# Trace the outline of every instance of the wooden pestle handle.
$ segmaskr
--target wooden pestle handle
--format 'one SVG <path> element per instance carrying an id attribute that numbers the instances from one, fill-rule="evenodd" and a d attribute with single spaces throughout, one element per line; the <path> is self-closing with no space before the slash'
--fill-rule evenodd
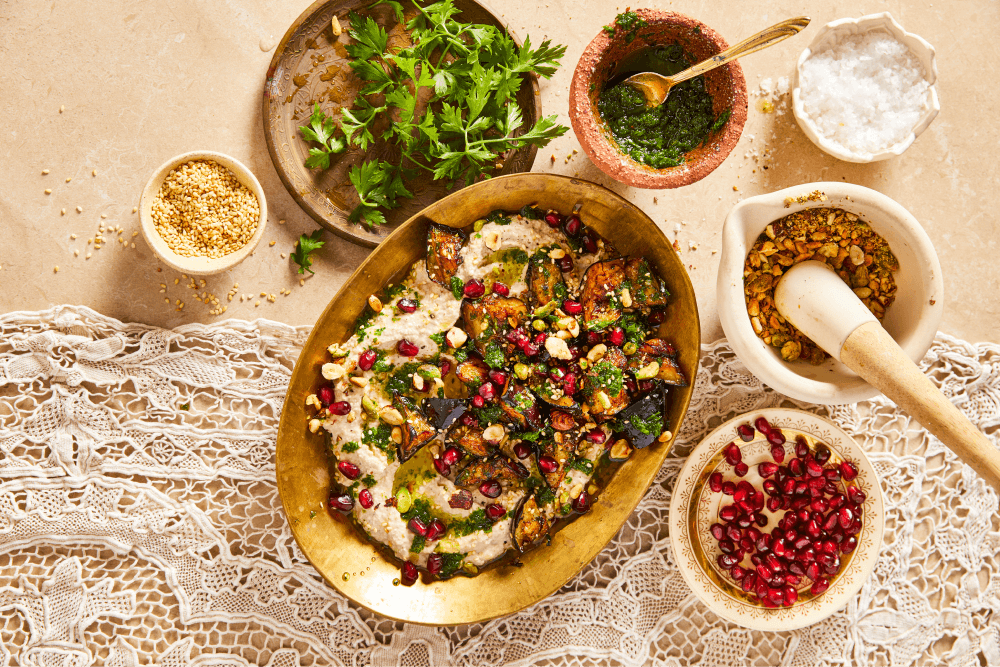
<path id="1" fill-rule="evenodd" d="M 884 394 L 938 438 L 1000 493 L 1000 451 L 951 403 L 876 321 L 860 325 L 846 340 L 841 351 L 841 361 Z"/>

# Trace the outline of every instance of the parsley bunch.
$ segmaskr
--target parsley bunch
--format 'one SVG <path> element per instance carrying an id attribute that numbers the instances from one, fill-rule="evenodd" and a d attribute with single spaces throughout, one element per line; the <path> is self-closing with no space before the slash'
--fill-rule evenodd
<path id="1" fill-rule="evenodd" d="M 354 73 L 365 82 L 351 109 L 342 109 L 342 129 L 349 144 L 366 151 L 378 138 L 395 144 L 403 157 L 395 164 L 377 158 L 352 168 L 349 174 L 360 200 L 349 219 L 371 225 L 386 223 L 382 209 L 394 208 L 398 197 L 412 197 L 403 182 L 426 171 L 434 180 L 470 182 L 494 168 L 501 155 L 528 145 L 543 146 L 569 129 L 556 123 L 556 115 L 545 117 L 519 137 L 512 136 L 525 122 L 515 98 L 524 74 L 532 72 L 548 79 L 555 71 L 567 47 L 545 42 L 533 49 L 528 37 L 520 49 L 507 33 L 489 25 L 460 23 L 453 16 L 459 12 L 451 0 L 439 0 L 423 7 L 412 0 L 417 12 L 405 25 L 413 45 L 390 52 L 386 30 L 370 18 L 350 13 L 352 42 L 347 48 Z M 393 0 L 378 0 L 375 5 L 390 5 L 401 23 L 405 20 L 402 3 Z M 383 116 L 390 121 L 384 131 L 376 131 L 376 121 Z M 431 94 L 427 102 L 417 98 L 421 89 Z"/>

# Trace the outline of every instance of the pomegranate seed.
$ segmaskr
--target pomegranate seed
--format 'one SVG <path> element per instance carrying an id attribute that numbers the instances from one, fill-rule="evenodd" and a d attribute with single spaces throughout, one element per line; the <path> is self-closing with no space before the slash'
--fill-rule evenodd
<path id="1" fill-rule="evenodd" d="M 409 586 L 415 583 L 418 577 L 419 572 L 415 564 L 411 562 L 405 562 L 401 569 L 401 583 L 404 585 Z"/>
<path id="2" fill-rule="evenodd" d="M 767 420 L 763 417 L 758 417 L 755 421 L 755 425 L 756 429 L 765 435 L 771 431 L 771 426 Z"/>
<path id="3" fill-rule="evenodd" d="M 766 581 L 771 579 L 774 573 L 765 562 L 757 566 L 757 572 L 758 576 Z"/>
<path id="4" fill-rule="evenodd" d="M 863 504 L 867 498 L 867 495 L 859 488 L 851 485 L 847 490 L 851 502 L 859 506 Z"/>
<path id="5" fill-rule="evenodd" d="M 434 467 L 440 475 L 444 476 L 448 476 L 451 471 L 450 466 L 446 463 L 440 457 L 432 459 Z"/>
<path id="6" fill-rule="evenodd" d="M 427 541 L 434 541 L 441 538 L 447 530 L 447 526 L 440 519 L 434 518 L 428 527 L 426 537 Z"/>
<path id="7" fill-rule="evenodd" d="M 783 446 L 777 445 L 773 445 L 770 450 L 771 456 L 774 461 L 778 463 L 783 463 L 785 456 L 785 451 Z"/>
<path id="8" fill-rule="evenodd" d="M 839 465 L 842 478 L 846 481 L 853 481 L 857 476 L 859 472 L 857 467 L 852 461 L 844 461 Z"/>
<path id="9" fill-rule="evenodd" d="M 615 346 L 621 347 L 625 341 L 625 333 L 623 329 L 617 326 L 608 333 L 608 342 Z"/>
<path id="10" fill-rule="evenodd" d="M 753 554 L 750 559 L 752 564 L 756 567 L 763 563 L 763 557 L 759 554 Z"/>
<path id="11" fill-rule="evenodd" d="M 741 583 L 742 588 L 744 592 L 748 592 L 754 589 L 756 585 L 757 579 L 757 575 L 753 572 L 747 572 L 743 579 Z"/>
<path id="12" fill-rule="evenodd" d="M 639 389 L 643 392 L 648 392 L 652 390 L 654 386 L 652 380 L 642 380 L 639 384 Z"/>
<path id="13" fill-rule="evenodd" d="M 734 466 L 742 461 L 742 454 L 740 448 L 735 443 L 731 443 L 725 447 L 723 451 L 725 459 L 729 465 Z"/>
<path id="14" fill-rule="evenodd" d="M 368 489 L 362 489 L 358 495 L 358 500 L 360 505 L 365 509 L 370 509 L 373 504 L 373 497 L 371 493 Z"/>
<path id="15" fill-rule="evenodd" d="M 538 458 L 537 463 L 539 468 L 544 474 L 548 474 L 554 472 L 558 469 L 558 462 L 552 456 L 543 455 Z"/>
<path id="16" fill-rule="evenodd" d="M 570 315 L 576 315 L 581 313 L 583 309 L 582 304 L 579 302 L 571 300 L 567 300 L 563 302 L 562 307 L 563 311 Z M 590 333 L 596 333 L 595 331 Z"/>
<path id="17" fill-rule="evenodd" d="M 548 335 L 543 332 L 539 332 L 534 336 L 533 341 L 536 345 L 544 345 Z"/>
<path id="18" fill-rule="evenodd" d="M 326 386 L 318 388 L 317 392 L 317 397 L 325 408 L 326 407 L 331 406 L 334 400 L 334 392 L 332 388 L 333 387 Z M 349 412 L 349 405 L 348 410 Z"/>
<path id="19" fill-rule="evenodd" d="M 854 551 L 857 546 L 857 539 L 853 535 L 848 537 L 840 544 L 840 551 L 846 554 Z"/>
<path id="20" fill-rule="evenodd" d="M 833 496 L 830 500 L 830 508 L 834 510 L 838 510 L 846 503 L 846 499 L 843 495 L 838 493 Z"/>
<path id="21" fill-rule="evenodd" d="M 564 225 L 564 230 L 567 235 L 575 237 L 580 233 L 582 225 L 580 218 L 574 215 L 567 218 Z"/>
<path id="22" fill-rule="evenodd" d="M 806 576 L 814 581 L 818 579 L 820 575 L 820 568 L 818 564 L 813 562 L 806 565 Z"/>
<path id="23" fill-rule="evenodd" d="M 660 324 L 664 321 L 665 317 L 665 311 L 662 309 L 653 309 L 648 316 L 647 320 L 650 324 L 655 326 Z"/>
<path id="24" fill-rule="evenodd" d="M 722 491 L 724 495 L 732 496 L 735 494 L 736 486 L 733 482 L 729 481 L 723 483 L 722 487 Z"/>
<path id="25" fill-rule="evenodd" d="M 339 416 L 347 415 L 351 410 L 351 405 L 346 401 L 338 401 L 330 404 L 328 409 L 331 414 Z"/>
<path id="26" fill-rule="evenodd" d="M 496 393 L 493 383 L 488 382 L 483 384 L 479 387 L 478 394 L 481 397 L 486 400 L 491 400 L 495 397 Z"/>
<path id="27" fill-rule="evenodd" d="M 590 508 L 591 504 L 591 500 L 589 495 L 583 490 L 577 498 L 572 501 L 572 506 L 575 511 L 582 514 L 587 512 Z"/>
<path id="28" fill-rule="evenodd" d="M 529 445 L 522 441 L 514 445 L 513 450 L 514 454 L 518 459 L 522 460 L 528 457 L 531 453 L 531 449 Z"/>
<path id="29" fill-rule="evenodd" d="M 831 539 L 827 539 L 822 541 L 819 547 L 820 551 L 830 555 L 836 555 L 838 551 L 838 547 L 836 542 Z"/>
<path id="30" fill-rule="evenodd" d="M 750 490 L 745 487 L 743 482 L 741 481 L 736 490 L 733 497 L 735 502 L 739 503 L 747 500 Z"/>
<path id="31" fill-rule="evenodd" d="M 567 255 L 557 260 L 557 264 L 562 272 L 566 272 L 567 273 L 572 271 L 574 266 L 573 260 L 570 255 Z"/>
<path id="32" fill-rule="evenodd" d="M 402 311 L 406 313 L 412 313 L 416 311 L 418 306 L 416 301 L 406 298 L 402 298 L 397 301 L 396 306 Z"/>
<path id="33" fill-rule="evenodd" d="M 832 556 L 824 552 L 818 552 L 816 555 L 816 562 L 819 567 L 826 568 L 830 566 L 834 562 Z"/>
<path id="34" fill-rule="evenodd" d="M 854 513 L 847 507 L 842 507 L 838 512 L 838 521 L 841 527 L 846 530 L 851 526 L 854 519 Z"/>
<path id="35" fill-rule="evenodd" d="M 737 427 L 737 430 L 740 437 L 744 442 L 749 442 L 753 440 L 755 433 L 753 428 L 748 424 L 742 424 Z"/>
<path id="36" fill-rule="evenodd" d="M 587 343 L 590 345 L 595 345 L 601 343 L 603 339 L 602 335 L 598 332 L 594 331 L 587 332 Z"/>
<path id="37" fill-rule="evenodd" d="M 820 512 L 826 512 L 829 508 L 829 503 L 826 499 L 821 497 L 813 500 L 810 506 L 813 511 Z"/>
<path id="38" fill-rule="evenodd" d="M 773 572 L 776 574 L 784 572 L 785 566 L 775 553 L 773 551 L 765 557 L 765 563 L 769 568 Z"/>
<path id="39" fill-rule="evenodd" d="M 831 455 L 829 448 L 824 445 L 818 445 L 815 452 L 815 457 L 816 461 L 822 465 L 826 463 L 830 459 Z"/>
<path id="40" fill-rule="evenodd" d="M 722 540 L 724 537 L 724 529 L 722 525 L 717 523 L 713 523 L 710 527 L 710 531 L 713 536 L 716 540 Z"/>
<path id="41" fill-rule="evenodd" d="M 407 524 L 408 529 L 414 533 L 426 537 L 428 530 L 428 525 L 423 520 L 418 517 L 412 517 Z"/>
<path id="42" fill-rule="evenodd" d="M 781 498 L 777 496 L 773 496 L 768 499 L 766 504 L 768 511 L 774 512 L 778 510 L 780 506 Z"/>
<path id="43" fill-rule="evenodd" d="M 491 498 L 495 498 L 499 496 L 502 491 L 502 487 L 498 481 L 492 479 L 484 482 L 479 486 L 479 490 L 482 495 Z"/>
<path id="44" fill-rule="evenodd" d="M 466 413 L 467 414 L 463 414 L 460 420 L 464 426 L 471 427 L 477 426 L 478 424 L 477 420 L 470 414 Z M 473 404 L 475 404 L 475 400 L 473 398 Z"/>
<path id="45" fill-rule="evenodd" d="M 805 472 L 805 468 L 803 463 L 801 459 L 797 458 L 794 458 L 789 462 L 788 467 L 790 472 L 797 477 L 802 476 Z"/>
<path id="46" fill-rule="evenodd" d="M 733 565 L 730 571 L 730 575 L 734 581 L 739 581 L 743 580 L 747 573 L 745 569 L 738 565 Z"/>
<path id="47" fill-rule="evenodd" d="M 604 443 L 607 438 L 606 434 L 600 428 L 596 428 L 588 432 L 585 437 L 588 441 L 593 443 L 598 444 Z"/>
<path id="48" fill-rule="evenodd" d="M 402 339 L 397 345 L 397 349 L 400 354 L 407 357 L 415 357 L 419 352 L 419 347 L 405 339 Z"/>
<path id="49" fill-rule="evenodd" d="M 773 553 L 777 556 L 784 557 L 787 552 L 787 548 L 786 544 L 784 540 L 778 540 L 774 542 L 773 549 Z"/>
<path id="50" fill-rule="evenodd" d="M 771 496 L 778 495 L 780 491 L 777 484 L 774 480 L 770 479 L 765 479 L 763 483 L 763 488 L 766 493 Z M 760 467 L 765 464 L 760 464 L 758 467 L 758 471 L 760 472 Z"/>
<path id="51" fill-rule="evenodd" d="M 571 397 L 576 391 L 576 387 L 577 377 L 575 373 L 567 373 L 563 380 L 563 386 L 564 394 Z"/>
<path id="52" fill-rule="evenodd" d="M 447 447 L 440 458 L 449 466 L 457 463 L 462 457 L 462 452 L 456 447 Z"/>
<path id="53" fill-rule="evenodd" d="M 839 469 L 835 468 L 828 468 L 824 470 L 824 477 L 828 480 L 833 482 L 837 482 L 841 480 L 841 475 Z"/>
<path id="54" fill-rule="evenodd" d="M 736 551 L 736 547 L 733 542 L 727 539 L 724 539 L 719 542 L 718 546 L 721 551 L 725 554 L 731 554 Z"/>
<path id="55" fill-rule="evenodd" d="M 739 510 L 744 513 L 749 513 L 753 512 L 753 507 L 749 501 L 745 499 L 744 500 L 736 501 L 736 505 Z"/>
<path id="56" fill-rule="evenodd" d="M 506 384 L 508 375 L 505 372 L 497 370 L 492 370 L 488 372 L 489 379 L 499 387 L 501 387 Z"/>
<path id="57" fill-rule="evenodd" d="M 428 556 L 426 567 L 429 573 L 436 576 L 443 570 L 443 555 L 436 553 L 434 553 Z"/>
<path id="58" fill-rule="evenodd" d="M 755 541 L 760 538 L 763 533 L 755 527 L 748 528 L 747 535 L 749 537 Z"/>
<path id="59" fill-rule="evenodd" d="M 766 437 L 769 443 L 776 446 L 784 444 L 786 440 L 780 429 L 775 429 L 766 433 Z"/>
<path id="60" fill-rule="evenodd" d="M 796 486 L 796 480 L 793 478 L 788 478 L 782 483 L 782 487 L 781 489 L 784 494 L 792 494 Z"/>
<path id="61" fill-rule="evenodd" d="M 367 371 L 371 369 L 377 359 L 377 353 L 373 350 L 367 350 L 360 355 L 358 361 L 358 367 L 363 371 Z"/>
<path id="62" fill-rule="evenodd" d="M 482 281 L 475 279 L 471 279 L 464 284 L 463 293 L 465 297 L 473 300 L 482 297 L 485 293 L 485 287 Z"/>
<path id="63" fill-rule="evenodd" d="M 807 524 L 805 528 L 806 533 L 811 537 L 815 539 L 821 535 L 822 531 L 818 523 L 814 520 L 810 520 Z"/>
<path id="64" fill-rule="evenodd" d="M 798 496 L 803 496 L 808 494 L 809 490 L 809 486 L 807 482 L 803 481 L 798 481 L 800 482 L 796 482 L 795 489 L 795 494 Z M 808 504 L 808 500 L 806 500 L 806 504 Z"/>
<path id="65" fill-rule="evenodd" d="M 783 590 L 784 606 L 789 607 L 794 605 L 798 598 L 798 593 L 795 587 L 791 585 L 787 585 Z"/>
<path id="66" fill-rule="evenodd" d="M 721 508 L 719 514 L 719 518 L 726 522 L 731 522 L 735 520 L 737 515 L 737 511 L 735 507 L 731 505 Z"/>
<path id="67" fill-rule="evenodd" d="M 826 517 L 821 525 L 824 531 L 829 533 L 837 526 L 838 522 L 838 516 L 837 512 L 830 512 L 830 514 Z"/>
<path id="68" fill-rule="evenodd" d="M 748 535 L 741 538 L 739 542 L 740 549 L 744 551 L 750 551 L 754 550 L 755 539 Z"/>
<path id="69" fill-rule="evenodd" d="M 758 473 L 763 477 L 769 477 L 775 474 L 778 470 L 778 466 L 776 463 L 768 462 L 763 462 L 758 465 Z"/>
<path id="70" fill-rule="evenodd" d="M 728 524 L 724 530 L 726 537 L 735 543 L 739 542 L 742 537 L 742 531 L 736 526 L 732 524 Z"/>
<path id="71" fill-rule="evenodd" d="M 754 517 L 748 514 L 740 514 L 736 520 L 736 524 L 742 528 L 748 528 L 754 521 Z"/>
<path id="72" fill-rule="evenodd" d="M 720 554 L 717 561 L 722 568 L 727 570 L 731 568 L 738 563 L 737 559 L 733 555 L 727 554 Z"/>
<path id="73" fill-rule="evenodd" d="M 505 297 L 509 295 L 510 291 L 509 287 L 505 284 L 501 282 L 494 282 L 492 286 L 492 292 L 501 296 Z"/>
<path id="74" fill-rule="evenodd" d="M 805 524 L 811 519 L 811 515 L 807 509 L 801 508 L 796 513 L 796 517 L 799 523 Z"/>
<path id="75" fill-rule="evenodd" d="M 546 224 L 553 228 L 559 227 L 562 221 L 559 215 L 555 213 L 547 213 L 544 217 Z"/>
<path id="76" fill-rule="evenodd" d="M 350 495 L 345 493 L 346 494 L 331 495 L 328 502 L 329 508 L 344 512 L 348 512 L 352 510 L 354 505 L 354 500 Z"/>
<path id="77" fill-rule="evenodd" d="M 770 588 L 768 592 L 768 601 L 774 605 L 779 606 L 784 603 L 784 594 L 782 589 L 774 588 Z"/>
<path id="78" fill-rule="evenodd" d="M 485 406 L 485 400 L 482 395 L 478 395 L 478 394 L 472 397 L 472 403 L 475 408 L 481 408 Z"/>
<path id="79" fill-rule="evenodd" d="M 817 462 L 811 458 L 806 460 L 805 465 L 807 474 L 812 477 L 820 478 L 823 474 L 823 467 Z M 825 484 L 825 478 L 822 478 L 824 486 Z"/>
<path id="80" fill-rule="evenodd" d="M 788 564 L 788 569 L 791 575 L 795 575 L 800 577 L 805 575 L 805 569 L 803 565 L 797 561 L 793 560 Z"/>
<path id="81" fill-rule="evenodd" d="M 351 480 L 357 479 L 360 475 L 360 468 L 355 464 L 345 461 L 340 461 L 337 465 L 339 471 L 346 477 Z"/>
<path id="82" fill-rule="evenodd" d="M 502 505 L 495 503 L 487 505 L 485 510 L 487 515 L 492 521 L 496 521 L 502 518 L 506 513 L 506 509 Z"/>
<path id="83" fill-rule="evenodd" d="M 796 455 L 800 458 L 804 458 L 809 452 L 808 444 L 806 442 L 800 435 L 796 439 L 795 449 Z"/>
<path id="84" fill-rule="evenodd" d="M 734 466 L 734 473 L 740 477 L 744 477 L 748 473 L 749 469 L 748 465 L 744 462 L 740 462 Z"/>
<path id="85" fill-rule="evenodd" d="M 723 482 L 722 474 L 719 472 L 715 472 L 710 475 L 709 482 L 709 486 L 712 492 L 719 492 L 722 490 Z"/>

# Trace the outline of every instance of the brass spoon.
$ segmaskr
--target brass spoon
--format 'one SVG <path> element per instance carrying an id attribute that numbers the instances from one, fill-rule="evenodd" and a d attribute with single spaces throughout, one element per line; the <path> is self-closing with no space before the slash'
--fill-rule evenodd
<path id="1" fill-rule="evenodd" d="M 712 57 L 674 75 L 669 77 L 652 72 L 639 73 L 628 78 L 623 83 L 633 86 L 645 97 L 647 107 L 657 106 L 665 101 L 671 88 L 684 81 L 700 75 L 740 57 L 759 51 L 796 34 L 806 27 L 811 20 L 807 17 L 796 17 L 775 24 Z"/>

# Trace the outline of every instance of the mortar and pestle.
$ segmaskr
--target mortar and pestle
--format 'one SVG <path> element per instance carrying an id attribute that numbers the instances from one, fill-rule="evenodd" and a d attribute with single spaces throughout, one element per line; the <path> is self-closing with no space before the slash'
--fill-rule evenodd
<path id="1" fill-rule="evenodd" d="M 916 365 L 931 345 L 943 312 L 943 285 L 938 258 L 923 228 L 907 210 L 883 194 L 858 185 L 828 182 L 803 185 L 748 199 L 735 206 L 726 219 L 717 288 L 718 307 L 725 334 L 742 362 L 763 382 L 794 399 L 825 404 L 853 403 L 883 393 L 938 438 L 991 485 L 1000 492 L 1000 451 L 941 393 Z M 901 267 L 895 275 L 898 292 L 881 325 L 845 283 L 821 261 L 806 261 L 789 268 L 777 283 L 774 302 L 781 315 L 833 357 L 820 366 L 782 360 L 776 350 L 758 338 L 751 327 L 743 292 L 743 267 L 748 250 L 769 223 L 806 208 L 840 208 L 859 216 L 887 241 Z"/>

